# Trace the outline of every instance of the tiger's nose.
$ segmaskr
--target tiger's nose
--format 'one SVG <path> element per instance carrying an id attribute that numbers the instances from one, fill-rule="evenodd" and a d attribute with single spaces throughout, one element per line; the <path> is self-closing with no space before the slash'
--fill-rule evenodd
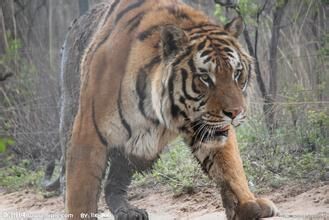
<path id="1" fill-rule="evenodd" d="M 230 118 L 233 119 L 237 117 L 243 110 L 243 109 L 241 106 L 240 108 L 228 109 L 223 110 L 224 115 L 225 115 Z"/>

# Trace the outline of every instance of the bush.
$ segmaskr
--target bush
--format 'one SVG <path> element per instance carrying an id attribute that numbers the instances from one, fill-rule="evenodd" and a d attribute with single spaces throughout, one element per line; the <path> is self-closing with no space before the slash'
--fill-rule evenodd
<path id="1" fill-rule="evenodd" d="M 58 144 L 58 123 L 59 119 L 58 110 L 58 106 L 50 103 L 56 102 L 57 94 L 49 95 L 45 94 L 40 88 L 43 84 L 44 77 L 40 76 L 36 68 L 24 54 L 24 49 L 20 40 L 12 37 L 8 34 L 8 47 L 5 52 L 0 57 L 0 71 L 9 72 L 14 72 L 12 77 L 1 83 L 0 92 L 0 137 L 8 137 L 15 142 L 10 149 L 17 157 L 17 159 L 28 159 L 38 164 L 50 158 L 54 158 L 58 153 L 59 149 Z M 0 153 L 5 150 L 4 144 L 0 140 Z"/>
<path id="2" fill-rule="evenodd" d="M 31 169 L 31 162 L 27 160 L 22 160 L 19 164 L 15 165 L 7 166 L 0 168 L 0 187 L 2 187 L 10 191 L 14 191 L 19 190 L 26 188 L 31 188 L 31 187 L 40 189 L 40 184 L 44 173 L 40 170 L 34 171 L 36 170 Z"/>
<path id="3" fill-rule="evenodd" d="M 301 181 L 305 180 L 312 181 L 326 180 L 329 169 L 329 115 L 327 110 L 314 110 L 309 107 L 300 112 L 297 108 L 299 118 L 294 122 L 287 120 L 286 114 L 292 106 L 287 107 L 282 107 L 277 112 L 278 120 L 281 120 L 278 127 L 272 135 L 269 135 L 262 120 L 257 117 L 250 118 L 249 121 L 238 129 L 238 138 L 246 171 L 251 182 L 259 187 L 266 186 L 278 187 L 288 181 Z"/>
<path id="4" fill-rule="evenodd" d="M 155 163 L 154 168 L 149 174 L 135 174 L 135 184 L 146 184 L 152 182 L 159 183 L 163 185 L 169 186 L 175 193 L 179 194 L 183 192 L 190 192 L 194 190 L 194 187 L 205 186 L 210 184 L 208 179 L 203 173 L 199 165 L 187 146 L 183 142 L 181 139 L 178 139 L 172 143 L 169 150 L 161 155 L 161 158 Z"/>

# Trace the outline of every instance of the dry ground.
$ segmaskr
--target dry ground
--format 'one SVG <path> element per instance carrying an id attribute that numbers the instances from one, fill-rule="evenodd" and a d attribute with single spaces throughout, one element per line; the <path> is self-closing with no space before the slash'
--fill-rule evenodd
<path id="1" fill-rule="evenodd" d="M 196 192 L 177 196 L 160 187 L 146 188 L 132 188 L 129 198 L 133 204 L 146 209 L 150 212 L 150 218 L 153 220 L 216 220 L 225 219 L 220 197 L 215 189 L 201 188 Z M 329 183 L 322 183 L 314 184 L 310 186 L 300 185 L 287 186 L 273 191 L 262 196 L 272 199 L 278 206 L 281 213 L 281 217 L 272 218 L 272 220 L 296 220 L 301 219 L 324 220 L 329 219 Z M 62 219 L 57 215 L 62 212 L 64 208 L 62 198 L 60 197 L 45 198 L 43 194 L 31 190 L 27 190 L 9 193 L 0 189 L 0 220 L 11 219 L 28 220 L 43 219 Z M 102 197 L 100 207 L 101 219 L 112 219 L 104 203 L 104 199 Z"/>

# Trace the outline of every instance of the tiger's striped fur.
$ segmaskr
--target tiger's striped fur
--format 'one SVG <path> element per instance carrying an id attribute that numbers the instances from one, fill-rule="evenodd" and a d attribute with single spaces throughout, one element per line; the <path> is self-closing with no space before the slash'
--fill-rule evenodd
<path id="1" fill-rule="evenodd" d="M 133 171 L 149 167 L 158 157 L 164 147 L 180 134 L 189 146 L 205 172 L 220 185 L 228 219 L 251 219 L 272 216 L 277 213 L 275 206 L 268 200 L 255 198 L 249 190 L 236 143 L 234 128 L 242 123 L 245 117 L 247 89 L 253 70 L 252 58 L 243 50 L 237 39 L 242 29 L 242 21 L 239 17 L 225 26 L 213 24 L 204 14 L 176 0 L 113 0 L 106 5 L 94 34 L 81 59 L 80 74 L 80 95 L 78 111 L 74 121 L 71 139 L 67 154 L 66 173 L 67 186 L 66 197 L 66 210 L 78 219 L 81 213 L 97 213 L 97 204 L 101 182 L 110 156 L 112 162 L 108 179 L 105 189 L 106 199 L 110 209 L 117 219 L 149 219 L 146 212 L 130 206 L 124 196 Z"/>

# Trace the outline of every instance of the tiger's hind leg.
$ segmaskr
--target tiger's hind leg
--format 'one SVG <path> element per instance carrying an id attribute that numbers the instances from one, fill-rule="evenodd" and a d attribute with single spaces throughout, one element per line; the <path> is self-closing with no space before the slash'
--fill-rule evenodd
<path id="1" fill-rule="evenodd" d="M 116 220 L 149 220 L 148 213 L 143 209 L 139 209 L 129 204 L 127 197 L 127 191 L 131 181 L 134 171 L 139 170 L 143 170 L 149 168 L 153 162 L 145 162 L 145 161 L 132 158 L 128 159 L 122 152 L 116 149 L 112 149 L 110 153 L 110 169 L 105 187 L 105 196 L 106 202 L 110 210 L 114 216 Z"/>

